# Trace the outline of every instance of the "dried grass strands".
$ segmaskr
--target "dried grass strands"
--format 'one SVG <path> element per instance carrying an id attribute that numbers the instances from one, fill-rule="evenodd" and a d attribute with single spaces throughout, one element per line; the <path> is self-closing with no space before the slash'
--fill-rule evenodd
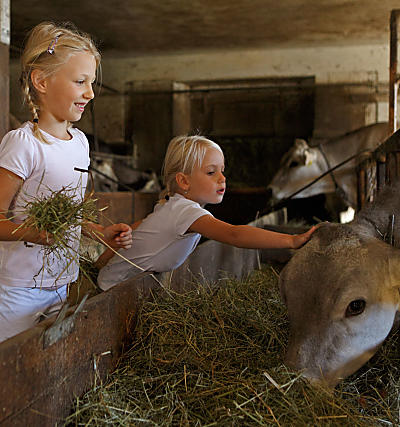
<path id="1" fill-rule="evenodd" d="M 331 392 L 312 386 L 282 364 L 288 329 L 286 310 L 280 300 L 276 276 L 271 269 L 261 272 L 255 272 L 249 279 L 242 281 L 231 280 L 212 286 L 200 286 L 184 294 L 169 295 L 164 292 L 153 293 L 153 300 L 144 303 L 138 318 L 134 345 L 124 356 L 119 366 L 105 384 L 97 386 L 76 402 L 75 412 L 66 421 L 67 425 L 95 425 L 220 426 L 362 426 L 399 424 L 399 405 L 400 375 L 393 373 L 393 364 L 400 366 L 398 344 L 392 335 L 374 360 L 365 367 L 360 377 L 356 375 L 344 382 L 338 390 Z M 386 396 L 380 399 L 377 389 L 383 376 Z M 376 364 L 381 364 L 377 378 Z"/>
<path id="2" fill-rule="evenodd" d="M 77 190 L 69 187 L 63 187 L 62 189 L 52 192 L 48 195 L 44 196 L 39 196 L 28 201 L 23 209 L 28 218 L 22 226 L 32 227 L 36 228 L 40 231 L 46 231 L 52 234 L 54 243 L 46 248 L 47 253 L 57 252 L 59 253 L 66 249 L 70 250 L 70 242 L 76 238 L 76 230 L 81 227 L 87 222 L 96 222 L 98 211 L 96 205 L 96 200 L 90 197 L 78 200 L 74 197 Z"/>
<path id="3" fill-rule="evenodd" d="M 54 279 L 56 284 L 58 279 L 69 267 L 73 263 L 79 261 L 79 253 L 78 246 L 75 242 L 80 240 L 80 229 L 88 222 L 95 222 L 97 219 L 98 211 L 96 205 L 96 200 L 90 196 L 82 199 L 76 197 L 81 188 L 64 187 L 57 191 L 51 191 L 45 195 L 41 195 L 27 199 L 22 211 L 26 217 L 25 222 L 21 224 L 18 230 L 27 227 L 33 227 L 40 231 L 46 231 L 51 233 L 52 241 L 51 245 L 42 247 L 41 251 L 43 255 L 43 265 L 33 278 L 38 283 L 45 270 L 53 274 L 52 265 L 55 261 L 60 265 L 64 266 L 63 271 L 57 272 L 58 276 Z"/>

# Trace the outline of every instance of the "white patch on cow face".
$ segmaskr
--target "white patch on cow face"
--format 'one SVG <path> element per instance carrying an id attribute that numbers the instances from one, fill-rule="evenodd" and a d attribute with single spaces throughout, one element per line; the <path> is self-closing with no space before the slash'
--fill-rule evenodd
<path id="1" fill-rule="evenodd" d="M 309 167 L 316 161 L 317 157 L 316 150 L 314 149 L 306 149 L 304 152 L 305 166 Z"/>

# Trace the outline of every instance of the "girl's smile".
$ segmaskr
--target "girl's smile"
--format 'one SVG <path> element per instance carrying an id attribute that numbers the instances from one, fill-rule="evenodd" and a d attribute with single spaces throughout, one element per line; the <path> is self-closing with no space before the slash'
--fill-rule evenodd
<path id="1" fill-rule="evenodd" d="M 75 103 L 75 104 L 77 107 L 79 111 L 83 113 L 85 107 L 87 103 Z"/>

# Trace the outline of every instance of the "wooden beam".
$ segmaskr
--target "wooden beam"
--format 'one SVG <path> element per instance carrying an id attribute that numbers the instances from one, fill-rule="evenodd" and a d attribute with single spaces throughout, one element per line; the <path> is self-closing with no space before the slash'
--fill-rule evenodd
<path id="1" fill-rule="evenodd" d="M 0 141 L 5 134 L 9 129 L 9 55 L 10 33 L 10 0 L 0 0 L 0 103 L 1 107 L 0 112 Z"/>
<path id="2" fill-rule="evenodd" d="M 390 53 L 389 76 L 389 124 L 391 132 L 395 132 L 397 129 L 397 99 L 398 95 L 399 77 L 397 73 L 398 57 L 397 53 L 398 45 L 398 22 L 400 14 L 400 9 L 395 9 L 391 11 L 390 22 Z"/>

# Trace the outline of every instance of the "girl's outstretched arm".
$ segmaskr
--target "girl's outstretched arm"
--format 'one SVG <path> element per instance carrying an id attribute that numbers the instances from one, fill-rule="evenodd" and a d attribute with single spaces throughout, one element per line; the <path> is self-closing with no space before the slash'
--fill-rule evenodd
<path id="1" fill-rule="evenodd" d="M 8 219 L 8 215 L 11 203 L 21 189 L 23 182 L 22 178 L 10 171 L 4 168 L 0 168 L 0 241 L 24 241 L 39 244 L 48 245 L 52 243 L 51 235 L 43 231 L 39 232 L 36 228 L 30 227 L 24 227 L 19 224 L 14 223 Z"/>
<path id="2" fill-rule="evenodd" d="M 286 248 L 297 249 L 306 243 L 310 238 L 316 227 L 314 226 L 305 233 L 297 235 L 293 235 L 275 232 L 247 225 L 233 225 L 219 220 L 210 215 L 206 215 L 201 217 L 197 220 L 189 227 L 188 231 L 192 232 L 196 232 L 207 238 L 229 244 L 237 247 L 258 249 L 269 248 Z"/>

